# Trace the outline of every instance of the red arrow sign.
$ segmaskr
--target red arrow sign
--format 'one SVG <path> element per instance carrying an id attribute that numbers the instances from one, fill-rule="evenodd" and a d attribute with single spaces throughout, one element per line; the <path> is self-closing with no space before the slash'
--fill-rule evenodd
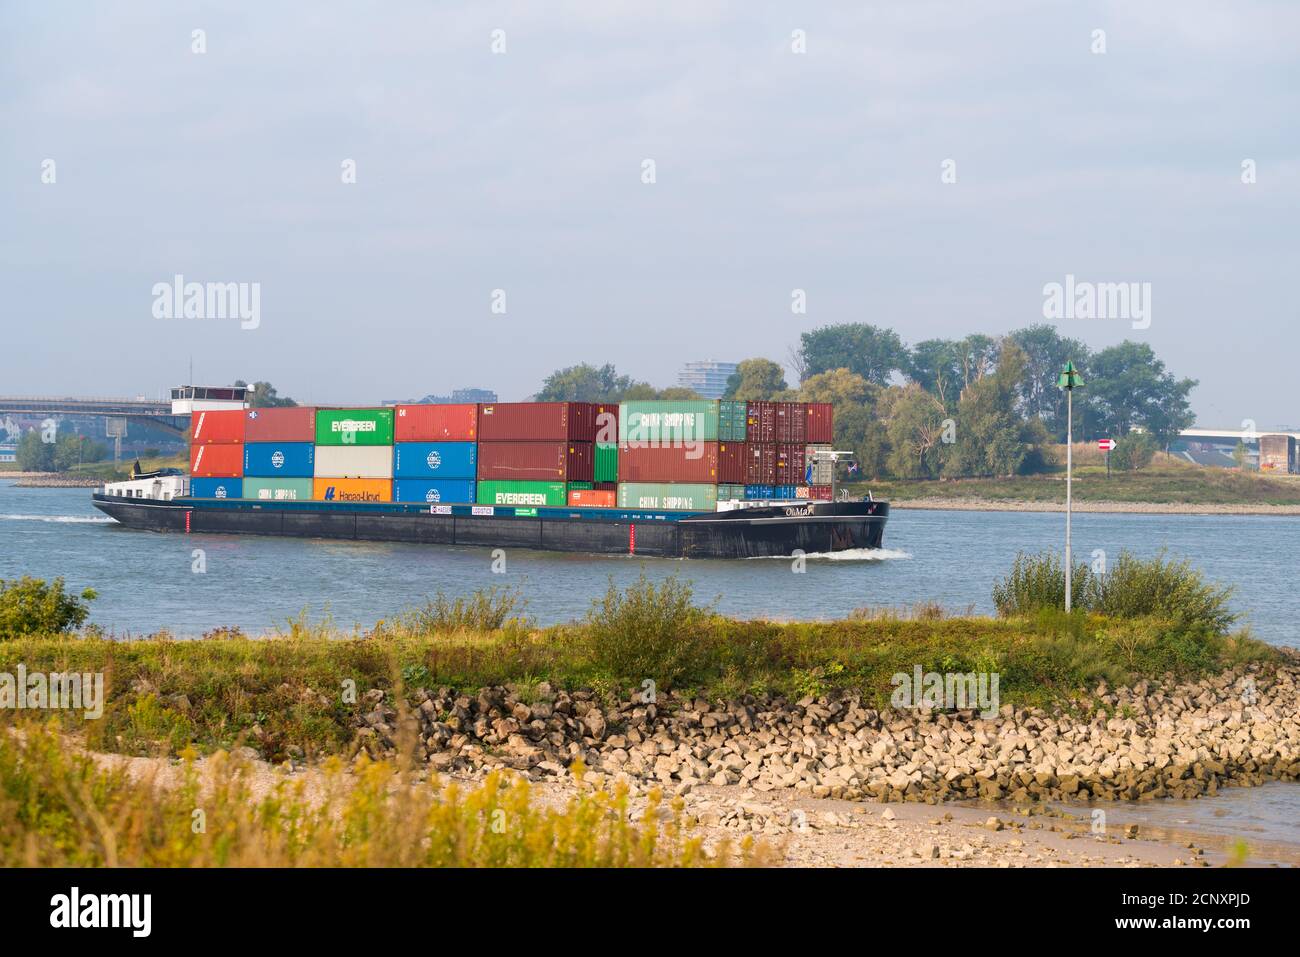
<path id="1" fill-rule="evenodd" d="M 1101 439 L 1097 444 L 1100 451 L 1109 451 L 1116 447 L 1116 441 L 1112 439 Z"/>

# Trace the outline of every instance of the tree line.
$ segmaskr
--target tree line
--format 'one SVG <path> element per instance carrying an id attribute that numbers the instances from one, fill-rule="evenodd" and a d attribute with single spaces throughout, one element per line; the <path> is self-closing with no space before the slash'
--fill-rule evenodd
<path id="1" fill-rule="evenodd" d="M 929 339 L 908 347 L 896 332 L 864 323 L 830 325 L 805 333 L 789 358 L 800 382 L 790 387 L 781 364 L 763 356 L 743 360 L 729 381 L 724 397 L 750 401 L 817 401 L 835 406 L 835 447 L 855 452 L 863 478 L 918 478 L 1000 476 L 1030 473 L 1047 467 L 1047 446 L 1066 440 L 1065 395 L 1055 384 L 1064 363 L 1074 361 L 1086 384 L 1074 396 L 1074 440 L 1112 437 L 1122 441 L 1121 461 L 1138 467 L 1194 422 L 1188 397 L 1197 380 L 1173 377 L 1149 345 L 1128 341 L 1094 352 L 1078 340 L 1062 337 L 1052 325 L 1036 324 L 999 338 L 978 334 L 959 339 Z M 545 380 L 536 400 L 612 402 L 636 399 L 699 398 L 692 390 L 678 387 L 660 389 L 617 373 L 614 366 L 580 364 L 556 371 Z"/>

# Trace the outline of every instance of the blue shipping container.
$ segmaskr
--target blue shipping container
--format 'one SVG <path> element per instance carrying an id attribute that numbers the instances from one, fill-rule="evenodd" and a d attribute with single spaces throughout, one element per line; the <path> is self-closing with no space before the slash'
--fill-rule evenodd
<path id="1" fill-rule="evenodd" d="M 774 487 L 774 498 L 780 500 L 797 498 L 797 486 L 791 485 L 780 485 Z"/>
<path id="2" fill-rule="evenodd" d="M 746 500 L 767 500 L 775 498 L 775 487 L 768 485 L 746 485 L 744 488 L 744 495 Z"/>
<path id="3" fill-rule="evenodd" d="M 393 502 L 474 504 L 475 500 L 476 484 L 474 480 L 447 479 L 435 481 L 424 479 L 398 479 L 393 482 Z"/>
<path id="4" fill-rule="evenodd" d="M 244 447 L 244 475 L 251 477 L 313 477 L 315 444 L 311 442 L 267 442 L 263 443 L 246 443 Z"/>
<path id="5" fill-rule="evenodd" d="M 394 448 L 394 477 L 402 478 L 472 479 L 476 477 L 477 447 L 475 442 L 417 442 L 396 444 Z"/>
<path id="6" fill-rule="evenodd" d="M 242 478 L 207 478 L 197 477 L 190 480 L 190 496 L 198 498 L 224 498 L 237 499 L 242 498 Z"/>

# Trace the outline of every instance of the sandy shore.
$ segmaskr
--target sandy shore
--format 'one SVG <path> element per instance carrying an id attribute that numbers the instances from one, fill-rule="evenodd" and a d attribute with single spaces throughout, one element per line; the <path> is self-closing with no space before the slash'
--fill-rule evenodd
<path id="1" fill-rule="evenodd" d="M 1300 504 L 1285 505 L 1234 503 L 1187 504 L 1180 503 L 1077 501 L 1073 502 L 1073 512 L 1212 515 L 1300 515 Z M 1064 512 L 1064 502 L 1014 501 L 975 499 L 918 498 L 891 502 L 891 510 L 917 509 L 979 511 L 1036 512 Z"/>

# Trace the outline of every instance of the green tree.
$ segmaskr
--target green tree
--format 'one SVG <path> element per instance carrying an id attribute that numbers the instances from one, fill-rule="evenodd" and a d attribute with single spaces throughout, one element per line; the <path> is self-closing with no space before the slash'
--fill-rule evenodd
<path id="1" fill-rule="evenodd" d="M 254 382 L 250 388 L 245 380 L 236 380 L 235 386 L 249 389 L 248 399 L 252 408 L 291 407 L 298 405 L 292 398 L 279 396 L 276 389 L 271 383 L 263 381 Z"/>
<path id="2" fill-rule="evenodd" d="M 1019 391 L 1024 414 L 1041 419 L 1050 434 L 1063 443 L 1066 437 L 1066 395 L 1056 384 L 1058 374 L 1068 361 L 1073 361 L 1087 383 L 1091 385 L 1089 368 L 1090 350 L 1081 341 L 1062 337 L 1053 325 L 1041 323 L 1013 332 L 1011 337 L 1026 355 L 1026 367 Z M 1076 426 L 1083 432 L 1082 422 L 1087 410 L 1087 397 L 1084 389 L 1076 395 Z"/>
<path id="3" fill-rule="evenodd" d="M 79 597 L 65 591 L 64 579 L 58 578 L 48 584 L 43 580 L 24 576 L 16 580 L 0 580 L 0 638 L 13 638 L 28 635 L 47 635 L 67 632 L 83 625 L 89 613 L 88 602 L 97 597 L 93 589 L 85 589 Z"/>
<path id="4" fill-rule="evenodd" d="M 910 351 L 904 371 L 909 380 L 920 385 L 938 398 L 945 409 L 954 410 L 962 391 L 992 371 L 997 361 L 998 347 L 996 340 L 981 334 L 974 334 L 961 340 L 925 340 Z"/>
<path id="5" fill-rule="evenodd" d="M 700 400 L 702 397 L 694 390 L 687 387 L 677 386 L 672 386 L 658 391 L 657 395 L 652 397 L 664 400 L 676 400 L 680 401 L 691 400 Z M 625 394 L 624 399 L 630 398 Z"/>
<path id="6" fill-rule="evenodd" d="M 864 478 L 878 478 L 886 474 L 889 445 L 888 435 L 881 412 L 882 399 L 889 391 L 866 381 L 863 377 L 843 367 L 807 377 L 792 399 L 797 401 L 830 403 L 833 408 L 834 448 L 854 452 Z"/>
<path id="7" fill-rule="evenodd" d="M 945 412 L 938 398 L 914 383 L 903 388 L 893 401 L 887 427 L 888 444 L 887 465 L 889 472 L 898 477 L 910 479 L 938 477 L 941 463 L 940 447 L 943 436 Z"/>
<path id="8" fill-rule="evenodd" d="M 43 442 L 40 432 L 33 430 L 23 434 L 17 444 L 16 461 L 20 471 L 45 472 L 54 471 L 54 443 Z"/>
<path id="9" fill-rule="evenodd" d="M 893 372 L 907 368 L 908 352 L 897 333 L 864 323 L 853 323 L 825 327 L 802 334 L 800 350 L 806 375 L 811 376 L 838 368 L 845 368 L 878 385 L 887 385 Z"/>
<path id="10" fill-rule="evenodd" d="M 1132 431 L 1117 440 L 1115 448 L 1111 452 L 1111 464 L 1120 471 L 1137 471 L 1149 465 L 1156 449 L 1156 441 L 1149 433 Z"/>
<path id="11" fill-rule="evenodd" d="M 1141 426 L 1150 433 L 1160 448 L 1167 448 L 1172 439 L 1196 420 L 1187 397 L 1198 382 L 1192 379 L 1174 379 L 1148 344 L 1126 341 L 1095 354 L 1090 362 L 1085 390 L 1094 431 L 1110 436 L 1124 436 L 1135 426 Z"/>
<path id="12" fill-rule="evenodd" d="M 53 466 L 55 471 L 66 471 L 80 464 L 101 461 L 106 457 L 107 451 L 105 446 L 92 440 L 87 437 L 71 433 L 60 434 L 53 448 Z"/>
<path id="13" fill-rule="evenodd" d="M 787 389 L 783 368 L 774 361 L 763 358 L 749 358 L 738 363 L 737 370 L 728 380 L 724 398 L 746 401 L 765 401 L 773 399 L 776 394 Z"/>
<path id="14" fill-rule="evenodd" d="M 996 370 L 980 378 L 963 391 L 957 410 L 954 441 L 947 445 L 943 455 L 943 474 L 951 476 L 1007 476 L 1022 471 L 1039 445 L 1048 438 L 1040 420 L 1023 418 L 1018 410 L 1019 388 L 1026 369 L 1026 355 L 1012 340 L 1003 340 Z"/>
<path id="15" fill-rule="evenodd" d="M 582 363 L 556 371 L 548 376 L 536 397 L 536 401 L 619 402 L 635 386 L 642 386 L 654 393 L 654 389 L 643 383 L 637 383 L 628 376 L 619 375 L 612 363 L 598 367 Z"/>

